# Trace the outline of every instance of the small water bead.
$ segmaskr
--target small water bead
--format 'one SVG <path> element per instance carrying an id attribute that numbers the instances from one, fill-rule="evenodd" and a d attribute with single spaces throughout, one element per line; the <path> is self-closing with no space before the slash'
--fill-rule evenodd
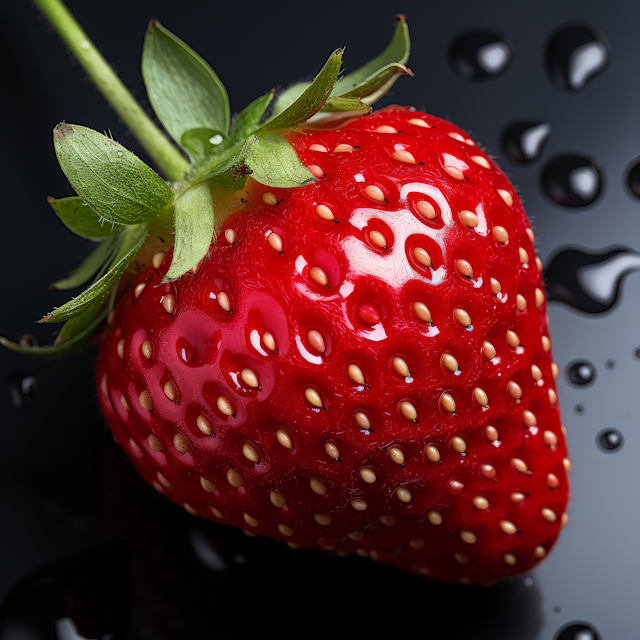
<path id="1" fill-rule="evenodd" d="M 580 360 L 567 365 L 567 376 L 574 385 L 581 386 L 587 385 L 591 383 L 595 380 L 595 368 L 591 363 L 585 360 Z"/>
<path id="2" fill-rule="evenodd" d="M 605 35 L 598 30 L 584 25 L 575 24 L 562 27 L 551 38 L 548 44 L 546 54 L 546 66 L 550 79 L 558 88 L 577 91 L 583 88 L 593 77 L 606 68 L 610 59 L 610 48 Z"/>
<path id="3" fill-rule="evenodd" d="M 543 150 L 544 144 L 551 134 L 552 128 L 550 124 L 544 122 L 534 121 L 519 121 L 514 123 L 505 130 L 502 137 L 502 144 L 508 157 L 515 162 L 524 163 L 531 162 L 539 158 Z"/>
<path id="4" fill-rule="evenodd" d="M 485 79 L 496 76 L 503 72 L 509 64 L 512 56 L 511 46 L 508 41 L 498 34 L 491 31 L 472 31 L 462 35 L 452 44 L 449 54 L 449 61 L 455 71 L 464 78 L 472 80 Z"/>
<path id="5" fill-rule="evenodd" d="M 562 205 L 573 208 L 589 205 L 597 199 L 601 191 L 602 183 L 602 174 L 595 161 L 585 156 L 571 155 L 556 157 L 545 166 L 542 176 L 542 183 L 544 191 L 549 198 Z"/>
<path id="6" fill-rule="evenodd" d="M 600 431 L 596 437 L 596 442 L 601 451 L 608 453 L 616 453 L 622 449 L 624 442 L 623 434 L 618 430 L 613 427 Z"/>
<path id="7" fill-rule="evenodd" d="M 560 629 L 554 637 L 554 640 L 602 640 L 601 636 L 594 626 L 586 622 L 572 622 Z"/>
<path id="8" fill-rule="evenodd" d="M 8 390 L 13 405 L 17 408 L 23 408 L 29 406 L 34 402 L 38 389 L 38 381 L 36 376 L 20 372 L 14 372 L 8 376 Z"/>

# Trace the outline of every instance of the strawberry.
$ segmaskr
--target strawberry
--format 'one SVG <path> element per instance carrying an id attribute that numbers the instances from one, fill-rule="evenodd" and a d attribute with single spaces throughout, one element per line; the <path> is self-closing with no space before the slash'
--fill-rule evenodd
<path id="1" fill-rule="evenodd" d="M 87 237 L 105 230 L 93 266 L 99 277 L 87 291 L 45 317 L 45 321 L 67 321 L 57 348 L 74 347 L 101 329 L 97 374 L 100 403 L 115 438 L 147 483 L 192 514 L 241 528 L 248 534 L 282 539 L 290 546 L 354 553 L 436 580 L 481 584 L 528 570 L 548 554 L 566 520 L 568 461 L 556 393 L 540 260 L 535 255 L 534 236 L 515 188 L 492 160 L 464 131 L 447 121 L 408 107 L 392 106 L 369 114 L 369 104 L 407 70 L 408 32 L 401 16 L 393 41 L 371 67 L 337 80 L 342 51 L 335 52 L 313 83 L 289 90 L 271 116 L 262 115 L 274 96 L 268 94 L 238 116 L 232 129 L 196 119 L 184 125 L 171 104 L 158 89 L 179 63 L 187 77 L 195 54 L 157 23 L 152 22 L 143 53 L 143 73 L 151 102 L 167 129 L 189 155 L 191 163 L 169 187 L 134 156 L 109 139 L 74 125 L 59 125 L 54 133 L 57 156 L 80 198 L 51 201 L 63 221 Z M 109 181 L 130 192 L 123 203 L 103 193 Z M 222 94 L 216 75 L 209 92 Z M 97 187 L 89 177 L 98 171 L 103 178 Z"/>

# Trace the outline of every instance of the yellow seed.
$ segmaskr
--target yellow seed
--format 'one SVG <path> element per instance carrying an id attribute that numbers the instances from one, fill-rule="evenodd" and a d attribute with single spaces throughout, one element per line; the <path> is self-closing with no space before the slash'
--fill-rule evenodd
<path id="1" fill-rule="evenodd" d="M 519 249 L 519 253 L 520 261 L 522 265 L 528 264 L 529 258 L 528 254 L 524 248 L 520 247 Z"/>
<path id="2" fill-rule="evenodd" d="M 496 357 L 496 352 L 495 348 L 492 344 L 487 341 L 484 341 L 483 346 L 483 353 L 485 357 L 486 358 L 491 360 L 492 359 Z"/>
<path id="3" fill-rule="evenodd" d="M 535 242 L 535 236 L 533 230 L 529 227 L 527 227 L 525 231 L 532 244 Z"/>
<path id="4" fill-rule="evenodd" d="M 279 508 L 283 508 L 286 504 L 286 499 L 279 493 L 275 491 L 270 491 L 270 501 L 275 507 Z"/>
<path id="5" fill-rule="evenodd" d="M 312 144 L 309 146 L 309 150 L 320 152 L 325 152 L 325 154 L 328 150 L 324 145 L 318 144 Z"/>
<path id="6" fill-rule="evenodd" d="M 315 389 L 309 387 L 305 389 L 305 396 L 308 402 L 314 406 L 319 408 L 323 407 L 322 401 L 320 395 Z"/>
<path id="7" fill-rule="evenodd" d="M 519 384 L 513 381 L 509 381 L 507 389 L 509 394 L 513 399 L 518 400 L 522 397 L 522 390 Z"/>
<path id="8" fill-rule="evenodd" d="M 225 238 L 229 244 L 233 244 L 235 242 L 236 238 L 236 233 L 234 229 L 228 229 L 226 230 L 225 231 Z"/>
<path id="9" fill-rule="evenodd" d="M 426 267 L 430 267 L 432 263 L 430 256 L 424 248 L 420 247 L 415 247 L 413 253 L 414 257 L 417 262 L 422 265 Z"/>
<path id="10" fill-rule="evenodd" d="M 397 160 L 406 163 L 415 163 L 416 161 L 414 156 L 409 152 L 405 150 L 398 150 L 394 152 L 393 157 Z"/>
<path id="11" fill-rule="evenodd" d="M 364 412 L 359 411 L 355 413 L 354 418 L 356 422 L 360 428 L 365 430 L 369 430 L 371 426 L 370 421 L 368 417 Z"/>
<path id="12" fill-rule="evenodd" d="M 453 372 L 457 371 L 459 367 L 457 361 L 451 354 L 446 353 L 442 356 L 441 360 L 444 367 Z"/>
<path id="13" fill-rule="evenodd" d="M 265 347 L 271 351 L 275 351 L 276 347 L 275 340 L 272 334 L 268 332 L 265 332 L 262 337 L 263 345 L 264 343 Z"/>
<path id="14" fill-rule="evenodd" d="M 520 492 L 514 492 L 510 494 L 510 498 L 513 502 L 518 504 L 522 502 L 525 498 L 524 494 Z"/>
<path id="15" fill-rule="evenodd" d="M 517 532 L 517 528 L 512 522 L 505 520 L 500 520 L 499 524 L 502 530 L 505 534 L 512 535 L 516 533 Z"/>
<path id="16" fill-rule="evenodd" d="M 471 160 L 475 163 L 485 168 L 490 169 L 491 167 L 490 163 L 489 162 L 485 157 L 476 155 L 477 156 L 471 156 Z"/>
<path id="17" fill-rule="evenodd" d="M 282 240 L 279 235 L 275 233 L 271 233 L 268 237 L 268 242 L 271 247 L 277 252 L 282 253 L 283 245 Z"/>
<path id="18" fill-rule="evenodd" d="M 166 489 L 171 488 L 171 483 L 162 473 L 158 471 L 156 475 L 158 480 L 162 486 L 163 485 Z"/>
<path id="19" fill-rule="evenodd" d="M 479 222 L 478 216 L 474 213 L 468 210 L 463 210 L 459 212 L 459 216 L 464 225 L 468 227 L 474 228 L 478 226 Z"/>
<path id="20" fill-rule="evenodd" d="M 226 292 L 220 292 L 217 296 L 217 301 L 219 305 L 224 311 L 229 312 L 231 309 L 231 302 L 229 297 Z"/>
<path id="21" fill-rule="evenodd" d="M 493 235 L 496 241 L 503 244 L 508 242 L 509 238 L 508 231 L 504 227 L 495 225 L 493 228 Z"/>
<path id="22" fill-rule="evenodd" d="M 359 498 L 355 498 L 357 499 L 352 499 L 350 502 L 352 508 L 357 511 L 365 511 L 368 507 L 368 503 L 365 499 Z"/>
<path id="23" fill-rule="evenodd" d="M 539 256 L 535 256 L 535 261 L 538 272 L 542 273 L 543 269 L 543 264 L 541 259 Z"/>
<path id="24" fill-rule="evenodd" d="M 387 245 L 385 236 L 381 232 L 373 230 L 369 233 L 369 237 L 372 243 L 376 246 L 382 248 L 386 248 Z"/>
<path id="25" fill-rule="evenodd" d="M 334 220 L 334 215 L 332 211 L 328 206 L 324 205 L 318 205 L 316 208 L 316 212 L 318 216 L 324 219 L 329 221 Z"/>
<path id="26" fill-rule="evenodd" d="M 517 294 L 516 299 L 516 307 L 518 311 L 522 312 L 526 310 L 527 306 L 527 302 L 525 298 L 521 294 Z"/>
<path id="27" fill-rule="evenodd" d="M 173 315 L 175 311 L 176 303 L 175 297 L 171 293 L 162 297 L 162 305 L 165 310 L 169 315 Z"/>
<path id="28" fill-rule="evenodd" d="M 528 471 L 528 467 L 526 463 L 522 460 L 518 458 L 512 458 L 511 461 L 511 466 L 517 471 L 521 473 L 527 473 Z"/>
<path id="29" fill-rule="evenodd" d="M 462 259 L 457 259 L 456 262 L 456 267 L 458 271 L 462 276 L 467 277 L 473 277 L 473 270 L 470 263 Z"/>
<path id="30" fill-rule="evenodd" d="M 218 509 L 214 507 L 210 507 L 210 509 L 216 518 L 221 519 L 223 518 L 223 514 Z"/>
<path id="31" fill-rule="evenodd" d="M 515 348 L 519 346 L 520 345 L 520 341 L 519 337 L 514 331 L 510 330 L 509 329 L 506 333 L 506 340 L 510 347 Z"/>
<path id="32" fill-rule="evenodd" d="M 546 550 L 541 544 L 534 549 L 534 553 L 535 557 L 539 559 L 543 558 L 546 554 Z"/>
<path id="33" fill-rule="evenodd" d="M 469 327 L 471 324 L 471 318 L 467 312 L 460 308 L 456 308 L 454 312 L 455 318 L 459 324 L 465 327 Z"/>
<path id="34" fill-rule="evenodd" d="M 148 411 L 153 411 L 153 405 L 151 401 L 150 397 L 147 391 L 143 390 L 139 395 L 139 401 L 141 406 Z"/>
<path id="35" fill-rule="evenodd" d="M 394 463 L 399 464 L 403 464 L 405 459 L 403 452 L 397 447 L 393 447 L 389 449 L 389 456 Z"/>
<path id="36" fill-rule="evenodd" d="M 507 206 L 511 207 L 513 204 L 513 198 L 510 192 L 506 190 L 502 189 L 498 189 L 497 191 Z"/>
<path id="37" fill-rule="evenodd" d="M 557 394 L 555 390 L 550 388 L 548 391 L 549 402 L 553 405 L 557 403 L 558 397 L 557 399 Z"/>
<path id="38" fill-rule="evenodd" d="M 324 353 L 326 349 L 326 345 L 324 339 L 322 335 L 319 331 L 315 330 L 310 330 L 307 334 L 307 340 L 310 346 L 319 352 Z"/>
<path id="39" fill-rule="evenodd" d="M 171 401 L 175 402 L 178 397 L 178 389 L 174 381 L 170 380 L 165 383 L 163 390 L 166 397 Z"/>
<path id="40" fill-rule="evenodd" d="M 494 278 L 490 278 L 491 290 L 494 295 L 500 294 L 501 290 L 501 283 Z"/>
<path id="41" fill-rule="evenodd" d="M 292 528 L 286 525 L 282 524 L 278 524 L 278 529 L 280 533 L 284 536 L 288 537 L 292 536 L 294 532 Z"/>
<path id="42" fill-rule="evenodd" d="M 327 493 L 328 489 L 326 484 L 320 480 L 316 478 L 310 478 L 310 486 L 313 492 L 319 495 L 324 495 Z"/>
<path id="43" fill-rule="evenodd" d="M 210 436 L 213 431 L 213 427 L 211 421 L 205 416 L 201 414 L 197 417 L 196 423 L 199 430 L 206 435 Z"/>
<path id="44" fill-rule="evenodd" d="M 405 401 L 400 404 L 400 410 L 404 417 L 410 420 L 415 421 L 417 417 L 417 412 L 414 406 L 409 401 Z"/>
<path id="45" fill-rule="evenodd" d="M 355 532 L 348 533 L 347 536 L 351 541 L 356 542 L 362 540 L 365 536 L 364 532 L 360 531 L 353 531 Z"/>
<path id="46" fill-rule="evenodd" d="M 253 517 L 248 514 L 245 513 L 243 514 L 245 522 L 250 526 L 255 528 L 259 525 L 259 521 Z"/>
<path id="47" fill-rule="evenodd" d="M 476 387 L 473 393 L 475 401 L 483 407 L 488 405 L 488 397 L 486 393 L 482 388 Z"/>
<path id="48" fill-rule="evenodd" d="M 333 151 L 337 153 L 351 153 L 354 149 L 351 145 L 342 143 L 336 146 Z"/>
<path id="49" fill-rule="evenodd" d="M 278 201 L 276 195 L 271 192 L 267 192 L 263 194 L 262 198 L 264 203 L 271 206 L 276 205 Z"/>
<path id="50" fill-rule="evenodd" d="M 551 366 L 552 374 L 553 379 L 555 380 L 558 378 L 559 374 L 559 368 L 557 364 L 558 363 L 552 362 Z"/>
<path id="51" fill-rule="evenodd" d="M 412 496 L 409 490 L 403 487 L 396 489 L 396 494 L 398 498 L 401 502 L 408 503 L 412 500 Z"/>
<path id="52" fill-rule="evenodd" d="M 378 133 L 398 133 L 398 132 L 394 127 L 387 125 L 381 125 L 377 129 L 373 130 Z"/>
<path id="53" fill-rule="evenodd" d="M 491 465 L 487 464 L 485 464 L 481 466 L 481 472 L 483 476 L 489 479 L 491 479 L 495 477 L 496 476 L 496 472 L 495 468 Z"/>
<path id="54" fill-rule="evenodd" d="M 537 419 L 536 415 L 532 412 L 528 410 L 523 412 L 523 422 L 526 427 L 531 427 L 537 425 Z"/>
<path id="55" fill-rule="evenodd" d="M 416 208 L 421 215 L 430 220 L 434 219 L 436 216 L 436 211 L 433 205 L 429 202 L 425 200 L 421 200 L 416 203 Z"/>
<path id="56" fill-rule="evenodd" d="M 231 416 L 234 414 L 234 410 L 229 400 L 226 396 L 221 395 L 217 399 L 217 406 L 220 412 L 227 416 Z"/>
<path id="57" fill-rule="evenodd" d="M 567 513 L 566 512 L 562 514 L 561 519 L 561 527 L 564 528 L 568 525 L 569 521 L 569 517 Z"/>
<path id="58" fill-rule="evenodd" d="M 480 496 L 477 496 L 473 498 L 473 503 L 476 508 L 480 510 L 485 510 L 487 509 L 489 505 L 489 501 L 484 497 Z"/>
<path id="59" fill-rule="evenodd" d="M 426 446 L 425 452 L 426 456 L 429 461 L 437 463 L 440 459 L 440 454 L 437 448 L 432 445 Z"/>
<path id="60" fill-rule="evenodd" d="M 459 168 L 455 166 L 449 165 L 444 165 L 443 168 L 449 175 L 458 180 L 464 180 L 464 175 L 463 171 Z"/>
<path id="61" fill-rule="evenodd" d="M 487 426 L 485 429 L 485 435 L 488 440 L 492 442 L 493 442 L 499 439 L 499 435 L 497 429 L 493 426 Z"/>
<path id="62" fill-rule="evenodd" d="M 136 299 L 138 298 L 144 289 L 146 285 L 144 283 L 140 283 L 135 287 L 134 291 L 134 295 Z"/>
<path id="63" fill-rule="evenodd" d="M 541 380 L 543 376 L 543 374 L 540 368 L 536 365 L 532 365 L 531 368 L 531 373 L 534 380 L 537 381 Z"/>
<path id="64" fill-rule="evenodd" d="M 351 379 L 359 385 L 363 385 L 365 381 L 364 376 L 362 370 L 358 366 L 354 364 L 350 364 L 348 367 L 348 374 Z"/>
<path id="65" fill-rule="evenodd" d="M 244 457 L 253 462 L 256 463 L 260 462 L 261 457 L 256 447 L 252 443 L 246 442 L 243 444 L 242 451 Z"/>
<path id="66" fill-rule="evenodd" d="M 514 554 L 512 554 L 508 553 L 504 554 L 503 559 L 504 563 L 510 566 L 515 566 L 517 563 L 517 559 Z"/>
<path id="67" fill-rule="evenodd" d="M 151 341 L 147 340 L 142 344 L 141 349 L 143 354 L 147 359 L 151 358 L 153 353 Z"/>
<path id="68" fill-rule="evenodd" d="M 327 287 L 328 283 L 328 278 L 324 270 L 319 267 L 315 266 L 310 269 L 309 274 L 312 280 L 321 286 Z"/>
<path id="69" fill-rule="evenodd" d="M 557 514 L 552 510 L 548 508 L 542 508 L 541 513 L 542 517 L 547 521 L 551 523 L 555 522 L 557 519 Z"/>
<path id="70" fill-rule="evenodd" d="M 416 302 L 414 305 L 414 311 L 419 319 L 425 322 L 431 322 L 431 314 L 428 308 L 424 303 L 420 302 Z"/>
<path id="71" fill-rule="evenodd" d="M 548 353 L 551 349 L 551 342 L 548 336 L 544 335 L 542 337 L 541 343 L 542 341 L 543 350 Z"/>
<path id="72" fill-rule="evenodd" d="M 194 516 L 198 516 L 199 514 L 196 509 L 187 503 L 183 503 L 183 508 L 189 513 Z"/>
<path id="73" fill-rule="evenodd" d="M 456 405 L 454 400 L 452 396 L 447 393 L 443 393 L 440 398 L 440 403 L 443 409 L 451 413 L 454 413 L 456 409 Z"/>
<path id="74" fill-rule="evenodd" d="M 279 443 L 284 447 L 288 449 L 293 449 L 293 443 L 289 434 L 285 429 L 279 428 L 276 433 L 276 437 Z"/>
<path id="75" fill-rule="evenodd" d="M 250 387 L 255 388 L 259 388 L 259 382 L 257 376 L 254 371 L 248 368 L 244 368 L 241 372 L 240 376 L 244 383 Z"/>
<path id="76" fill-rule="evenodd" d="M 546 445 L 551 446 L 556 446 L 558 442 L 558 437 L 553 432 L 549 430 L 545 430 L 543 434 L 543 440 Z"/>
<path id="77" fill-rule="evenodd" d="M 166 253 L 162 252 L 158 252 L 153 255 L 152 260 L 152 265 L 154 269 L 158 269 L 162 264 L 163 263 L 166 256 Z"/>
<path id="78" fill-rule="evenodd" d="M 559 487 L 560 483 L 559 479 L 556 475 L 552 473 L 548 473 L 546 478 L 548 487 L 554 489 Z"/>
<path id="79" fill-rule="evenodd" d="M 364 190 L 364 194 L 371 199 L 378 202 L 384 202 L 386 199 L 382 190 L 378 186 L 372 185 L 368 185 Z"/>
<path id="80" fill-rule="evenodd" d="M 371 484 L 377 482 L 377 477 L 373 469 L 369 468 L 364 468 L 360 470 L 360 476 L 366 483 Z"/>
<path id="81" fill-rule="evenodd" d="M 397 356 L 393 358 L 392 364 L 395 370 L 398 374 L 404 377 L 410 377 L 410 372 L 407 363 L 400 357 Z"/>
<path id="82" fill-rule="evenodd" d="M 158 452 L 162 452 L 163 448 L 161 444 L 157 438 L 152 434 L 150 434 L 147 438 L 148 443 L 150 448 L 154 451 Z"/>
<path id="83" fill-rule="evenodd" d="M 412 549 L 417 550 L 423 549 L 426 543 L 425 540 L 419 539 L 417 540 L 411 540 L 409 541 L 409 545 Z"/>
<path id="84" fill-rule="evenodd" d="M 466 443 L 460 436 L 454 436 L 451 441 L 451 447 L 458 453 L 464 453 L 466 450 Z"/>
<path id="85" fill-rule="evenodd" d="M 461 531 L 460 532 L 460 539 L 467 544 L 475 544 L 477 540 L 477 536 L 472 532 L 467 530 L 463 530 Z"/>
<path id="86" fill-rule="evenodd" d="M 545 301 L 545 298 L 544 293 L 540 288 L 536 288 L 535 293 L 535 303 L 536 307 L 539 307 L 543 305 Z"/>
<path id="87" fill-rule="evenodd" d="M 417 126 L 425 128 L 430 128 L 430 125 L 425 121 L 421 119 L 417 118 L 413 118 L 407 121 L 409 122 L 407 123 Z"/>
<path id="88" fill-rule="evenodd" d="M 120 359 L 124 359 L 124 353 L 125 341 L 126 340 L 122 339 L 117 343 L 116 349 L 117 355 L 118 355 Z"/>
<path id="89" fill-rule="evenodd" d="M 191 447 L 188 440 L 182 433 L 179 432 L 175 434 L 173 440 L 173 444 L 176 450 L 183 454 L 189 451 Z"/>
<path id="90" fill-rule="evenodd" d="M 325 442 L 325 451 L 332 459 L 339 460 L 340 456 L 338 448 L 334 443 L 330 442 Z"/>
<path id="91" fill-rule="evenodd" d="M 442 524 L 442 516 L 438 511 L 432 510 L 427 513 L 427 518 L 431 525 L 438 526 Z"/>
<path id="92" fill-rule="evenodd" d="M 208 492 L 210 493 L 214 493 L 217 489 L 216 485 L 207 479 L 203 477 L 200 477 L 200 483 L 203 489 Z"/>
<path id="93" fill-rule="evenodd" d="M 332 519 L 328 514 L 320 513 L 316 513 L 315 515 L 314 513 L 314 518 L 317 523 L 322 526 L 327 526 L 331 524 L 332 520 Z"/>
<path id="94" fill-rule="evenodd" d="M 243 480 L 239 473 L 233 469 L 229 469 L 226 476 L 228 483 L 232 485 L 233 487 L 238 488 L 243 485 Z"/>
<path id="95" fill-rule="evenodd" d="M 460 564 L 465 565 L 470 563 L 471 561 L 470 557 L 466 554 L 465 554 L 458 552 L 454 553 L 454 559 Z"/>

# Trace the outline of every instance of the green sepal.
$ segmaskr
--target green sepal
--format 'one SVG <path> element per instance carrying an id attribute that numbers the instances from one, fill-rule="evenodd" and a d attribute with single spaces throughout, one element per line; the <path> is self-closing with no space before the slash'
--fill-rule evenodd
<path id="1" fill-rule="evenodd" d="M 99 297 L 93 301 L 84 312 L 79 315 L 72 318 L 65 323 L 54 341 L 54 346 L 60 346 L 84 331 L 87 327 L 91 326 L 96 319 L 100 316 L 105 307 L 106 301 Z"/>
<path id="2" fill-rule="evenodd" d="M 68 197 L 57 199 L 49 195 L 47 201 L 63 224 L 70 230 L 77 235 L 85 239 L 93 241 L 98 241 L 116 232 L 118 226 L 105 220 L 85 203 L 81 197 L 77 196 Z"/>
<path id="3" fill-rule="evenodd" d="M 229 138 L 230 145 L 234 145 L 245 142 L 246 138 L 260 128 L 260 121 L 262 117 L 274 98 L 274 92 L 272 91 L 255 100 L 239 113 L 233 124 Z"/>
<path id="4" fill-rule="evenodd" d="M 254 135 L 249 137 L 242 152 L 242 156 L 246 165 L 251 172 L 251 177 L 258 182 L 266 186 L 284 188 L 300 187 L 313 183 L 316 179 L 301 161 L 291 144 L 283 137 L 273 132 L 260 135 Z"/>
<path id="5" fill-rule="evenodd" d="M 365 104 L 370 105 L 374 103 L 387 93 L 391 87 L 401 75 L 413 75 L 413 72 L 404 65 L 396 64 L 391 64 L 377 72 L 371 76 L 360 85 L 352 91 L 339 97 L 343 99 L 358 99 Z"/>
<path id="6" fill-rule="evenodd" d="M 222 148 L 225 148 L 225 136 L 219 131 L 207 128 L 197 128 L 187 130 L 182 134 L 180 142 L 181 146 L 187 150 L 194 163 L 200 163 L 206 158 L 214 154 Z M 219 144 L 214 144 L 211 140 L 215 140 L 217 135 L 220 139 Z"/>
<path id="7" fill-rule="evenodd" d="M 106 320 L 108 310 L 104 309 L 92 322 L 63 341 L 59 344 L 27 347 L 24 347 L 3 337 L 0 337 L 0 344 L 12 351 L 27 355 L 42 356 L 64 356 L 79 350 L 85 346 L 98 332 Z"/>
<path id="8" fill-rule="evenodd" d="M 66 321 L 81 314 L 91 306 L 97 298 L 106 301 L 111 288 L 119 279 L 144 242 L 148 232 L 148 226 L 143 224 L 128 227 L 122 231 L 122 242 L 108 272 L 95 282 L 90 287 L 77 297 L 51 312 L 39 322 L 51 322 L 55 323 Z"/>
<path id="9" fill-rule="evenodd" d="M 331 93 L 337 81 L 341 65 L 343 49 L 337 49 L 330 57 L 313 81 L 293 103 L 266 123 L 260 131 L 264 131 L 289 128 L 294 127 L 305 122 L 320 110 Z"/>
<path id="10" fill-rule="evenodd" d="M 321 112 L 326 113 L 353 112 L 361 112 L 364 114 L 371 112 L 371 107 L 365 104 L 358 98 L 354 98 L 338 96 L 330 96 L 321 110 Z"/>
<path id="11" fill-rule="evenodd" d="M 186 44 L 156 21 L 151 21 L 144 42 L 142 57 L 142 75 L 151 105 L 164 127 L 177 143 L 182 144 L 182 136 L 185 131 L 198 128 L 206 128 L 226 133 L 229 131 L 230 111 L 228 95 L 223 85 L 211 67 Z M 190 154 L 188 147 L 183 147 Z"/>
<path id="12" fill-rule="evenodd" d="M 277 96 L 277 100 L 271 116 L 272 118 L 276 118 L 293 104 L 308 88 L 311 84 L 311 82 L 305 81 L 299 81 L 301 82 L 294 83 Z"/>
<path id="13" fill-rule="evenodd" d="M 244 188 L 248 180 L 248 176 L 240 172 L 235 172 L 228 170 L 213 177 L 210 181 L 213 188 L 222 188 L 228 191 L 236 192 Z"/>
<path id="14" fill-rule="evenodd" d="M 173 191 L 154 171 L 132 153 L 110 138 L 86 127 L 61 123 L 54 130 L 55 151 L 62 169 L 76 192 L 90 208 L 106 220 L 115 224 L 137 224 L 157 217 L 171 206 L 173 199 Z"/>
<path id="15" fill-rule="evenodd" d="M 372 76 L 391 65 L 405 65 L 408 60 L 410 52 L 410 40 L 408 28 L 404 15 L 397 14 L 397 26 L 391 41 L 380 54 L 363 66 L 341 78 L 335 85 L 332 95 L 337 96 L 351 96 L 364 97 L 357 91 L 369 82 Z M 400 76 L 395 76 L 392 83 Z M 366 104 L 372 104 L 368 100 Z"/>
<path id="16" fill-rule="evenodd" d="M 80 265 L 65 278 L 57 281 L 51 284 L 50 288 L 58 290 L 69 290 L 74 289 L 83 285 L 99 271 L 102 266 L 106 264 L 112 255 L 120 239 L 118 235 L 114 235 L 109 237 L 99 244 L 94 250 Z"/>
<path id="17" fill-rule="evenodd" d="M 175 209 L 175 240 L 173 257 L 171 265 L 164 279 L 165 282 L 175 280 L 186 273 L 201 261 L 209 250 L 214 233 L 215 214 L 209 182 L 202 182 L 192 187 L 177 199 Z"/>

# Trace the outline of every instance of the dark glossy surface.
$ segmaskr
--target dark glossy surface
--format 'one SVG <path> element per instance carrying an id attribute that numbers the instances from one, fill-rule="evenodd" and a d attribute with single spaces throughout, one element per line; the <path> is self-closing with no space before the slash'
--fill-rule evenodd
<path id="1" fill-rule="evenodd" d="M 558 294 L 549 305 L 554 355 L 561 371 L 580 358 L 592 363 L 598 375 L 591 385 L 575 386 L 562 374 L 557 383 L 573 462 L 570 522 L 554 554 L 530 576 L 484 590 L 434 585 L 357 558 L 343 559 L 304 553 L 238 534 L 229 543 L 218 527 L 200 535 L 231 551 L 194 554 L 197 524 L 144 486 L 103 430 L 92 380 L 94 350 L 59 362 L 34 362 L 13 354 L 2 354 L 2 441 L 0 479 L 2 511 L 0 593 L 5 605 L 35 624 L 47 617 L 41 637 L 56 638 L 55 620 L 89 615 L 86 632 L 138 640 L 205 636 L 295 628 L 306 636 L 361 632 L 372 637 L 413 628 L 449 639 L 632 640 L 640 627 L 637 599 L 640 556 L 637 551 L 640 430 L 637 397 L 640 372 L 638 322 L 640 279 L 631 261 L 615 263 L 604 300 L 575 305 Z M 347 44 L 345 62 L 351 70 L 378 52 L 391 33 L 393 13 L 406 11 L 414 40 L 410 65 L 417 78 L 400 80 L 384 103 L 411 104 L 458 123 L 494 154 L 523 195 L 545 266 L 569 248 L 588 256 L 610 256 L 619 248 L 635 259 L 640 248 L 640 206 L 627 175 L 640 155 L 640 85 L 637 80 L 639 6 L 624 2 L 540 1 L 526 6 L 497 1 L 488 6 L 474 2 L 369 5 L 354 4 L 306 18 L 303 7 L 282 16 L 267 3 L 249 11 L 232 3 L 212 9 L 194 1 L 114 0 L 108 4 L 68 2 L 136 95 L 144 96 L 137 62 L 148 17 L 158 17 L 211 62 L 229 89 L 235 111 L 272 86 L 316 73 L 332 49 Z M 14 234 L 1 256 L 4 279 L 1 333 L 13 338 L 28 330 L 42 343 L 50 342 L 51 328 L 31 323 L 66 298 L 46 287 L 71 269 L 90 247 L 71 236 L 53 216 L 44 198 L 71 193 L 52 152 L 51 129 L 62 119 L 113 132 L 114 138 L 140 154 L 139 148 L 45 25 L 30 2 L 7 6 L 2 48 L 6 97 L 2 101 L 5 232 Z M 552 34 L 578 22 L 604 34 L 610 46 L 610 63 L 577 91 L 559 90 L 550 79 L 544 61 Z M 549 199 L 541 189 L 541 170 L 556 154 L 596 157 L 607 178 L 598 198 L 590 205 L 570 209 Z M 514 51 L 511 61 L 501 74 L 472 83 L 450 68 L 450 47 L 462 33 L 489 29 L 508 39 Z M 500 139 L 511 122 L 527 119 L 551 123 L 552 131 L 538 159 L 523 166 L 510 160 Z M 9 378 L 19 371 L 39 379 L 33 404 L 19 409 L 12 403 Z M 83 587 L 75 609 L 68 604 L 70 583 L 85 584 L 72 567 L 81 567 L 104 592 L 103 596 Z M 623 433 L 624 445 L 609 456 L 599 448 L 600 432 L 613 428 Z M 108 547 L 121 559 L 106 569 L 97 562 L 69 560 L 84 552 L 93 558 Z M 105 624 L 94 607 L 104 599 L 114 607 Z M 231 569 L 224 579 L 208 566 L 221 566 L 220 555 Z M 54 586 L 34 585 L 36 570 Z M 259 560 L 241 564 L 250 547 Z M 129 598 L 112 599 L 114 589 Z"/>

